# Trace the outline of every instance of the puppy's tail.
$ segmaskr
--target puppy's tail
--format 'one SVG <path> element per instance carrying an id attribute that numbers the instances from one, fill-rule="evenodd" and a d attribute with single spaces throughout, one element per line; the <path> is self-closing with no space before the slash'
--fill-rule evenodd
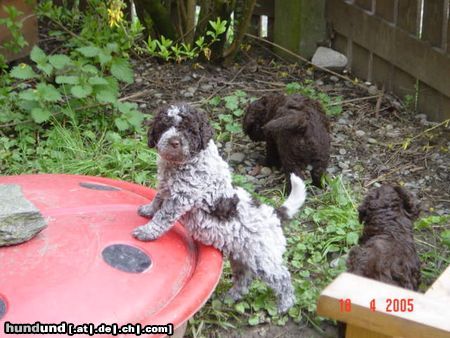
<path id="1" fill-rule="evenodd" d="M 291 172 L 290 178 L 291 184 L 291 192 L 287 199 L 282 206 L 276 209 L 277 214 L 279 219 L 284 222 L 293 218 L 300 208 L 304 203 L 306 198 L 306 188 L 304 183 L 302 179 Z"/>

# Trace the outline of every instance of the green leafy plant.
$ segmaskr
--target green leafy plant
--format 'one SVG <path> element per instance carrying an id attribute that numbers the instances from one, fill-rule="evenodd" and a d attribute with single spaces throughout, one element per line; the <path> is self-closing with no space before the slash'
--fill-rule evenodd
<path id="1" fill-rule="evenodd" d="M 11 38 L 4 42 L 0 46 L 0 51 L 5 50 L 15 53 L 19 52 L 23 48 L 28 44 L 23 35 L 22 31 L 23 23 L 19 18 L 23 13 L 14 6 L 3 5 L 2 7 L 7 16 L 4 18 L 0 18 L 0 26 L 5 26 L 11 34 Z M 6 69 L 6 58 L 0 54 L 0 70 Z"/>
<path id="2" fill-rule="evenodd" d="M 193 47 L 187 43 L 176 43 L 172 40 L 161 35 L 159 39 L 153 39 L 149 36 L 146 46 L 146 52 L 150 55 L 164 60 L 165 61 L 174 61 L 178 63 L 188 60 L 194 59 L 199 57 L 202 52 L 208 61 L 211 55 L 211 51 L 210 49 L 211 45 L 219 40 L 219 36 L 226 32 L 227 26 L 227 21 L 218 19 L 215 21 L 208 21 L 212 29 L 207 31 L 206 35 L 211 37 L 207 43 L 204 36 L 199 37 L 195 42 Z"/>
<path id="3" fill-rule="evenodd" d="M 218 133 L 217 140 L 222 141 L 227 141 L 231 140 L 234 134 L 242 132 L 241 119 L 245 112 L 244 108 L 250 101 L 250 99 L 245 92 L 238 90 L 231 95 L 226 96 L 222 98 L 218 96 L 213 97 L 208 103 L 211 107 L 218 107 L 223 108 L 225 112 L 218 114 L 218 121 L 214 121 L 212 124 L 215 129 Z"/>
<path id="4" fill-rule="evenodd" d="M 110 113 L 118 130 L 125 130 L 129 128 L 140 128 L 143 116 L 137 109 L 135 104 L 118 101 L 119 92 L 118 81 L 129 83 L 133 82 L 133 73 L 127 60 L 113 55 L 119 48 L 114 44 L 109 44 L 102 50 L 94 46 L 78 47 L 70 57 L 63 54 L 46 55 L 39 47 L 34 47 L 30 55 L 31 60 L 35 63 L 35 70 L 31 65 L 21 64 L 13 68 L 9 75 L 18 82 L 0 95 L 0 102 L 10 101 L 5 106 L 22 114 L 22 119 L 26 120 L 29 116 L 37 123 L 48 122 L 52 116 L 62 115 L 71 116 L 78 114 L 85 116 L 89 113 L 97 114 L 101 111 Z M 16 120 L 17 116 L 11 116 L 11 120 Z M 100 55 L 107 55 L 109 58 L 104 58 Z M 10 122 L 7 118 L 5 122 Z"/>
<path id="5" fill-rule="evenodd" d="M 311 80 L 306 80 L 302 83 L 294 82 L 286 85 L 286 90 L 287 94 L 293 94 L 298 93 L 308 97 L 312 99 L 318 100 L 322 105 L 324 109 L 326 114 L 330 116 L 336 116 L 342 113 L 342 108 L 341 104 L 342 98 L 341 96 L 331 97 L 327 94 L 319 91 L 313 87 Z"/>

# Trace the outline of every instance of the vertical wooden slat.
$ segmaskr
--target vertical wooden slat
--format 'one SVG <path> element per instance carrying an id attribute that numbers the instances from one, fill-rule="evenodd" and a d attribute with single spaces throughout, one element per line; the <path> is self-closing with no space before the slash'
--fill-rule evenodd
<path id="1" fill-rule="evenodd" d="M 369 72 L 369 51 L 366 49 L 354 43 L 353 42 L 352 49 L 352 57 L 351 70 L 354 74 L 363 79 L 367 79 Z"/>
<path id="2" fill-rule="evenodd" d="M 385 87 L 386 92 L 392 91 L 392 82 L 393 68 L 392 64 L 381 58 L 375 55 L 373 57 L 373 82 L 380 88 Z"/>
<path id="3" fill-rule="evenodd" d="M 450 97 L 443 95 L 432 88 L 421 82 L 419 84 L 418 104 L 417 109 L 420 113 L 425 113 L 430 121 L 441 121 L 450 118 Z"/>
<path id="4" fill-rule="evenodd" d="M 395 1 L 391 0 L 375 0 L 375 11 L 376 15 L 381 17 L 386 20 L 390 22 L 394 22 L 394 9 Z"/>
<path id="5" fill-rule="evenodd" d="M 335 37 L 333 40 L 333 48 L 338 51 L 346 55 L 348 51 L 347 50 L 347 38 L 343 35 L 336 33 Z"/>
<path id="6" fill-rule="evenodd" d="M 447 16 L 445 19 L 447 22 L 446 40 L 446 48 L 447 54 L 450 54 L 450 1 L 448 0 L 446 1 L 447 5 Z M 445 27 L 444 28 L 445 30 Z"/>
<path id="7" fill-rule="evenodd" d="M 417 81 L 416 78 L 394 66 L 392 82 L 393 91 L 401 98 L 404 99 L 407 95 L 411 96 L 415 98 L 416 89 L 416 85 Z"/>
<path id="8" fill-rule="evenodd" d="M 419 11 L 418 4 L 418 0 L 398 0 L 398 11 L 397 26 L 409 32 L 414 35 L 417 35 L 418 29 L 418 15 Z"/>
<path id="9" fill-rule="evenodd" d="M 372 0 L 355 0 L 354 3 L 359 6 L 367 10 L 372 11 Z"/>
<path id="10" fill-rule="evenodd" d="M 434 0 L 432 1 L 425 1 L 424 3 L 423 22 L 422 39 L 430 42 L 432 46 L 442 48 L 442 38 L 444 18 L 445 13 L 444 8 L 444 0 Z"/>

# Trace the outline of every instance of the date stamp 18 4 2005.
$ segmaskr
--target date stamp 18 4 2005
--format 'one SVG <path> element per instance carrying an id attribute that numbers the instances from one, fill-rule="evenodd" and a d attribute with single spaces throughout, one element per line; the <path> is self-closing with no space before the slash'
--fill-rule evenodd
<path id="1" fill-rule="evenodd" d="M 369 304 L 370 311 L 377 311 L 377 306 L 381 306 L 382 311 L 389 312 L 395 312 L 393 313 L 402 312 L 414 312 L 414 298 L 388 298 L 384 300 L 381 300 L 381 304 L 377 304 L 377 300 L 376 299 L 372 299 Z M 339 299 L 340 312 L 352 312 L 352 303 L 350 298 Z"/>

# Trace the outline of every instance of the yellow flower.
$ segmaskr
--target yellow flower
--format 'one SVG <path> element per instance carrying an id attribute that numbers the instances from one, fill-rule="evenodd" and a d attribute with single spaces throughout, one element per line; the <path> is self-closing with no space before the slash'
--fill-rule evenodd
<path id="1" fill-rule="evenodd" d="M 109 7 L 107 11 L 108 12 L 109 20 L 109 26 L 112 27 L 114 26 L 119 27 L 119 25 L 123 20 L 124 15 L 122 9 L 123 6 L 124 8 L 124 3 L 120 0 L 112 0 Z"/>

